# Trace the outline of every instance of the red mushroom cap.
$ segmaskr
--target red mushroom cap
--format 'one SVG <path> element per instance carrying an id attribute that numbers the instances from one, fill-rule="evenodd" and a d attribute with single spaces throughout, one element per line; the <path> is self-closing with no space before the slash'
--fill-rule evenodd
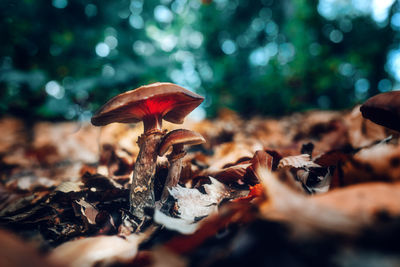
<path id="1" fill-rule="evenodd" d="M 172 131 L 165 135 L 159 146 L 159 155 L 162 156 L 166 153 L 171 146 L 178 145 L 194 145 L 201 144 L 206 142 L 203 136 L 200 134 L 196 132 L 184 129 L 178 129 Z"/>
<path id="2" fill-rule="evenodd" d="M 400 91 L 392 91 L 390 92 L 382 93 L 374 96 L 367 100 L 360 108 L 360 110 L 364 118 L 367 118 L 375 123 L 400 132 Z"/>
<path id="3" fill-rule="evenodd" d="M 181 124 L 186 116 L 201 103 L 205 98 L 177 85 L 170 83 L 154 83 L 148 85 L 142 86 L 136 89 L 125 92 L 114 97 L 101 107 L 94 115 L 91 120 L 92 124 L 96 126 L 103 126 L 113 122 L 128 123 L 136 123 L 141 121 L 145 118 L 151 116 L 157 116 L 173 123 Z"/>

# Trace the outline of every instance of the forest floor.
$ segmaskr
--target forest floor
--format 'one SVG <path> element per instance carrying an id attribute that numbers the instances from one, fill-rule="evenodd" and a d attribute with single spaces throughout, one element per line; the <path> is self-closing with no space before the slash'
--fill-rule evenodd
<path id="1" fill-rule="evenodd" d="M 223 265 L 319 266 L 400 266 L 400 149 L 399 134 L 377 125 L 363 118 L 358 107 L 345 111 L 313 111 L 295 114 L 277 119 L 258 117 L 244 120 L 230 110 L 223 110 L 216 119 L 197 122 L 186 121 L 182 126 L 164 122 L 164 128 L 168 130 L 183 128 L 195 131 L 204 136 L 206 143 L 188 148 L 184 159 L 179 185 L 171 190 L 167 209 L 162 209 L 158 200 L 154 209 L 146 211 L 148 219 L 145 224 L 137 226 L 129 213 L 129 188 L 134 163 L 139 151 L 136 141 L 143 131 L 142 125 L 113 124 L 99 128 L 89 124 L 68 122 L 59 123 L 41 122 L 32 124 L 13 118 L 2 118 L 0 122 L 0 266 L 219 266 Z M 167 157 L 158 157 L 154 195 L 159 200 L 169 167 Z"/>

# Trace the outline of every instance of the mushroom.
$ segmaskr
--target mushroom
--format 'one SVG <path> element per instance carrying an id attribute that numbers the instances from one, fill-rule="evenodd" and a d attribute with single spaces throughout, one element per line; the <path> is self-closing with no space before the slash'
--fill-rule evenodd
<path id="1" fill-rule="evenodd" d="M 367 118 L 375 123 L 400 132 L 400 91 L 390 91 L 392 92 L 387 92 L 376 95 L 368 99 L 360 108 L 360 110 L 364 118 Z"/>
<path id="2" fill-rule="evenodd" d="M 182 124 L 185 117 L 203 101 L 203 97 L 181 87 L 171 83 L 153 83 L 118 95 L 111 99 L 98 110 L 91 119 L 92 124 L 96 126 L 102 126 L 113 122 L 128 123 L 135 123 L 143 121 L 144 129 L 144 133 L 139 137 L 137 142 L 140 148 L 138 156 L 134 166 L 133 176 L 130 195 L 130 210 L 133 215 L 139 218 L 143 218 L 145 207 L 154 208 L 155 202 L 153 189 L 154 187 L 154 178 L 157 156 L 157 149 L 160 141 L 165 133 L 162 129 L 162 119 L 177 124 Z"/>
<path id="3" fill-rule="evenodd" d="M 160 144 L 158 154 L 162 157 L 169 149 L 172 145 L 172 151 L 167 157 L 170 164 L 169 170 L 164 187 L 161 198 L 161 202 L 165 202 L 168 196 L 168 189 L 173 187 L 177 185 L 179 181 L 180 177 L 182 164 L 182 160 L 186 153 L 184 150 L 184 145 L 195 145 L 205 143 L 205 140 L 202 135 L 196 132 L 184 129 L 178 129 L 172 131 L 165 135 Z"/>

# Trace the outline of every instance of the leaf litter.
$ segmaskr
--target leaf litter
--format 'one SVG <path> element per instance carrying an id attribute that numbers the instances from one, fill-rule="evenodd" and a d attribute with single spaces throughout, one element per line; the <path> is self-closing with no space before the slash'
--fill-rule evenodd
<path id="1" fill-rule="evenodd" d="M 356 106 L 354 110 L 340 112 L 316 111 L 275 119 L 254 118 L 246 121 L 227 109 L 217 119 L 198 122 L 187 121 L 180 127 L 197 131 L 205 137 L 207 143 L 189 148 L 185 157 L 179 185 L 170 189 L 170 195 L 166 203 L 157 202 L 156 210 L 144 210 L 152 220 L 144 222 L 137 221 L 129 212 L 129 188 L 134 162 L 138 149 L 134 142 L 143 130 L 142 126 L 111 124 L 101 129 L 69 123 L 41 123 L 28 130 L 21 121 L 12 118 L 0 119 L 0 127 L 10 133 L 7 138 L 1 138 L 0 177 L 0 223 L 4 233 L 0 233 L 0 239 L 8 240 L 11 231 L 20 237 L 11 237 L 17 244 L 10 247 L 10 266 L 22 266 L 17 251 L 24 249 L 31 251 L 27 255 L 44 266 L 211 266 L 229 264 L 235 266 L 246 264 L 292 266 L 326 265 L 349 266 L 349 262 L 363 262 L 368 252 L 379 265 L 389 260 L 395 265 L 400 263 L 400 252 L 395 244 L 400 233 L 400 157 L 399 134 L 363 119 Z M 161 159 L 156 169 L 155 200 L 160 199 L 168 168 L 168 161 Z M 165 128 L 169 130 L 177 129 L 176 125 L 166 123 Z"/>

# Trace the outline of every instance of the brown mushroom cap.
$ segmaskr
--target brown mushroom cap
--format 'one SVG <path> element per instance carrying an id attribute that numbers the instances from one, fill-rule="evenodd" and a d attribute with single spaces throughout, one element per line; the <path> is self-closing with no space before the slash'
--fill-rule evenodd
<path id="1" fill-rule="evenodd" d="M 128 123 L 136 123 L 142 121 L 144 117 L 157 115 L 170 122 L 179 124 L 183 123 L 185 117 L 203 101 L 203 97 L 177 85 L 170 83 L 154 83 L 148 85 L 142 86 L 136 89 L 125 92 L 114 97 L 101 107 L 94 115 L 91 120 L 92 124 L 96 126 L 103 126 L 113 122 Z"/>
<path id="2" fill-rule="evenodd" d="M 162 156 L 166 153 L 171 146 L 178 145 L 194 145 L 201 144 L 206 142 L 202 135 L 196 132 L 184 129 L 178 129 L 172 131 L 165 135 L 159 147 L 159 155 Z"/>
<path id="3" fill-rule="evenodd" d="M 360 110 L 364 118 L 367 118 L 375 123 L 400 132 L 400 91 L 392 91 L 390 92 L 382 93 L 372 97 L 365 102 L 360 108 Z"/>

